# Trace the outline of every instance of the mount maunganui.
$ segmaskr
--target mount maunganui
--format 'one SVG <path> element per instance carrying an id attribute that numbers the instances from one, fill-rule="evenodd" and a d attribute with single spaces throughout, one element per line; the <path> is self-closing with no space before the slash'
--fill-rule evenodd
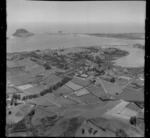
<path id="1" fill-rule="evenodd" d="M 14 32 L 13 36 L 20 37 L 25 37 L 35 35 L 33 33 L 26 31 L 28 30 L 22 29 L 17 29 L 15 33 Z"/>

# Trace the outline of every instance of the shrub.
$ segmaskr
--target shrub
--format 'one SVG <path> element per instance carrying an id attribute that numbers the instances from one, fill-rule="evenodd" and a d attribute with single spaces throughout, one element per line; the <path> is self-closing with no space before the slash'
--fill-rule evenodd
<path id="1" fill-rule="evenodd" d="M 115 78 L 113 76 L 110 80 L 110 82 L 114 83 L 115 82 Z"/>
<path id="2" fill-rule="evenodd" d="M 46 68 L 44 69 L 48 70 L 51 69 L 51 66 L 45 63 L 45 64 L 42 65 Z"/>
<path id="3" fill-rule="evenodd" d="M 9 116 L 12 112 L 10 111 L 8 112 Z"/>
<path id="4" fill-rule="evenodd" d="M 136 116 L 134 116 L 130 118 L 130 122 L 132 125 L 136 125 L 137 121 L 137 120 Z"/>

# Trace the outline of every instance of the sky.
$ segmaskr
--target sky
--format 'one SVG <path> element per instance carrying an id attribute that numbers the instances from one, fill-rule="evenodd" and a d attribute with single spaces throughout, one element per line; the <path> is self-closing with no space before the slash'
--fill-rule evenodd
<path id="1" fill-rule="evenodd" d="M 37 1 L 15 0 L 7 0 L 7 22 L 8 28 L 13 25 L 24 26 L 22 25 L 29 24 L 41 24 L 39 23 L 48 24 L 80 24 L 84 25 L 85 24 L 101 24 L 122 25 L 127 25 L 134 24 L 143 28 L 144 28 L 145 20 L 145 5 L 146 5 L 145 1 L 88 1 L 72 2 L 74 1 L 69 2 L 53 1 L 49 2 L 43 1 L 44 2 L 38 1 Z M 130 29 L 132 27 L 129 27 L 129 31 Z"/>

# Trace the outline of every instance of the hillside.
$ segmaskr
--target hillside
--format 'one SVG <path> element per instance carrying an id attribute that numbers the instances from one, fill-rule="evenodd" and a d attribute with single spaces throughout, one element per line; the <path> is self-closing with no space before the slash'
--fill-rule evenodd
<path id="1" fill-rule="evenodd" d="M 33 33 L 26 31 L 28 30 L 22 29 L 17 29 L 15 33 L 14 32 L 13 36 L 20 37 L 25 37 L 35 35 Z"/>

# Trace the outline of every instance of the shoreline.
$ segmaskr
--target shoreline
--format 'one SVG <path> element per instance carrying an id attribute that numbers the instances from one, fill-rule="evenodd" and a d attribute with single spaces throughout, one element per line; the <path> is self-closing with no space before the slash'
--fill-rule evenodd
<path id="1" fill-rule="evenodd" d="M 143 50 L 142 49 L 133 47 L 133 45 L 138 44 L 142 43 L 140 42 L 142 41 L 137 42 L 133 40 L 133 43 L 132 40 L 129 44 L 128 41 L 128 40 L 122 43 L 122 40 L 121 43 L 118 39 L 116 42 L 116 38 L 113 38 L 113 39 L 109 41 L 108 42 L 108 45 L 107 42 L 105 42 L 104 43 L 102 38 L 102 42 L 103 43 L 97 44 L 100 42 L 95 42 L 97 43 L 96 45 L 94 41 L 93 44 L 93 45 L 89 43 L 87 44 L 89 45 L 82 45 L 78 46 L 78 41 L 80 40 L 82 36 L 78 38 L 80 39 L 78 40 L 77 38 L 77 45 L 76 43 L 69 47 L 68 41 L 70 43 L 71 41 L 67 39 L 67 42 L 68 40 L 66 47 L 65 45 L 66 41 L 60 48 L 59 44 L 58 47 L 54 47 L 53 44 L 53 42 L 55 46 L 56 45 L 53 41 L 52 44 L 49 44 L 53 46 L 50 48 L 45 48 L 41 47 L 41 49 L 37 47 L 37 50 L 35 46 L 31 49 L 29 48 L 23 51 L 20 51 L 20 50 L 16 52 L 10 52 L 12 50 L 10 50 L 7 48 L 7 52 L 5 53 L 9 54 L 18 53 L 29 52 L 39 50 L 55 50 L 75 48 L 80 48 L 84 47 L 84 48 L 93 46 L 94 44 L 94 47 L 109 48 L 116 48 L 122 50 L 128 51 L 129 53 L 128 55 L 121 57 L 118 59 L 113 61 L 114 62 L 118 62 L 119 59 L 122 60 L 120 59 L 129 57 L 128 61 L 130 61 L 129 59 L 132 58 L 132 54 L 136 54 L 135 50 L 136 51 L 137 51 L 141 53 L 142 53 L 141 57 L 139 58 L 143 58 L 143 52 L 142 52 Z M 7 39 L 9 43 L 8 42 L 8 46 L 11 46 L 12 47 L 14 43 L 18 44 L 17 43 L 18 40 L 15 40 L 15 38 L 13 39 L 9 39 L 9 40 Z M 30 38 L 29 36 L 29 45 L 30 43 L 34 45 L 34 38 Z M 23 42 L 24 42 L 28 44 L 28 39 L 24 40 L 23 38 Z M 22 39 L 19 38 L 18 38 L 19 40 L 19 45 L 22 40 Z M 44 40 L 48 41 L 46 36 L 46 40 L 44 37 Z M 115 44 L 112 40 L 115 39 Z M 137 60 L 137 63 L 134 64 L 140 64 L 138 62 Z M 58 41 L 62 39 L 62 38 L 60 39 L 59 37 Z M 96 39 L 92 40 L 94 39 L 90 40 L 93 41 Z M 124 60 L 127 60 L 125 59 L 122 61 L 125 62 Z M 104 40 L 105 41 L 107 41 L 107 40 L 108 39 Z M 11 44 L 11 40 L 12 42 L 13 44 Z M 143 67 L 144 65 L 140 65 Z M 42 42 L 38 43 L 41 44 L 41 43 Z M 136 66 L 138 67 L 139 66 L 139 65 Z M 76 37 L 75 40 L 76 42 Z M 84 41 L 85 37 L 83 40 Z M 36 45 L 36 40 L 35 43 Z M 138 50 L 135 49 L 140 49 Z M 64 39 L 66 39 L 65 37 Z M 73 39 L 72 41 L 74 41 Z M 112 41 L 112 43 L 110 42 Z M 72 40 L 72 37 L 71 38 Z M 56 40 L 57 42 L 57 39 Z M 142 44 L 143 46 L 143 43 Z M 8 51 L 9 50 L 9 53 Z M 126 63 L 127 65 L 127 62 Z"/>

